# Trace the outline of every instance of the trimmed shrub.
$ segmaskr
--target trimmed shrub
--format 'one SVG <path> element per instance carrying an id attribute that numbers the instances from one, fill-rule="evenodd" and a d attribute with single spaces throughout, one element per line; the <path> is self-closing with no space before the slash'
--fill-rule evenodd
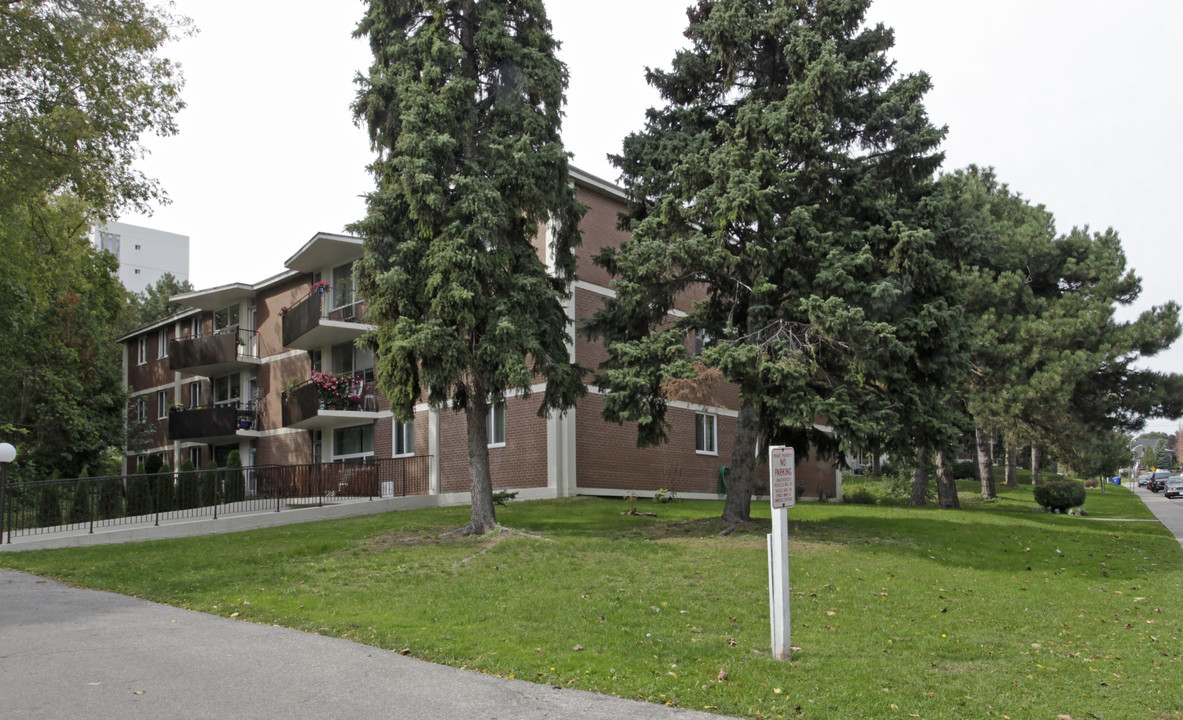
<path id="1" fill-rule="evenodd" d="M 154 510 L 160 512 L 167 512 L 173 510 L 176 498 L 175 478 L 168 463 L 164 463 L 152 479 L 154 499 Z"/>
<path id="2" fill-rule="evenodd" d="M 125 516 L 123 503 L 124 487 L 121 477 L 113 476 L 102 481 L 99 488 L 98 507 L 98 519 L 112 519 Z"/>
<path id="3" fill-rule="evenodd" d="M 177 480 L 177 509 L 183 510 L 196 508 L 200 506 L 200 476 L 191 460 L 185 460 L 180 467 L 180 474 Z"/>
<path id="4" fill-rule="evenodd" d="M 225 476 L 224 502 L 229 503 L 245 500 L 245 485 L 240 454 L 238 450 L 234 450 L 229 453 L 227 460 L 227 467 Z"/>
<path id="5" fill-rule="evenodd" d="M 67 522 L 71 524 L 83 523 L 89 521 L 91 514 L 91 499 L 92 483 L 77 482 L 71 494 Z M 80 475 L 79 480 L 87 479 L 90 475 L 85 467 Z"/>
<path id="6" fill-rule="evenodd" d="M 127 515 L 134 516 L 152 513 L 152 504 L 151 487 L 145 464 L 138 464 L 134 474 L 127 479 Z"/>
<path id="7" fill-rule="evenodd" d="M 219 496 L 217 492 L 218 472 L 217 464 L 214 460 L 210 460 L 204 467 L 199 480 L 199 492 L 200 504 L 203 506 L 212 506 L 218 503 Z"/>
<path id="8" fill-rule="evenodd" d="M 1034 497 L 1037 503 L 1046 510 L 1052 512 L 1064 512 L 1070 508 L 1079 506 L 1084 504 L 1086 497 L 1085 489 L 1081 484 L 1070 480 L 1062 480 L 1042 483 L 1034 488 Z"/>

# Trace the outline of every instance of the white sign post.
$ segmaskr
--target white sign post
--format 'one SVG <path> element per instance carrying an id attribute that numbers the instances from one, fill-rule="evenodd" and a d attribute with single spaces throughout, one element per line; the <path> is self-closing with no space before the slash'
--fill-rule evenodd
<path id="1" fill-rule="evenodd" d="M 772 533 L 767 536 L 769 567 L 769 593 L 771 620 L 772 654 L 775 659 L 786 660 L 791 656 L 791 637 L 788 544 L 787 509 L 795 505 L 795 453 L 792 447 L 776 446 L 769 449 L 770 492 L 772 511 Z"/>

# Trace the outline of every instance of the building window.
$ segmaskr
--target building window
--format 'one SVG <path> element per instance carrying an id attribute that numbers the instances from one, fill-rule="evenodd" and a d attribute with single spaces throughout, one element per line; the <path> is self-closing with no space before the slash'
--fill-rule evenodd
<path id="1" fill-rule="evenodd" d="M 168 394 L 167 390 L 157 391 L 158 419 L 166 419 L 168 415 Z"/>
<path id="2" fill-rule="evenodd" d="M 104 231 L 100 231 L 100 246 L 102 250 L 109 252 L 118 257 L 120 254 L 120 245 L 121 235 Z"/>
<path id="3" fill-rule="evenodd" d="M 241 393 L 241 377 L 239 373 L 235 373 L 230 375 L 212 379 L 211 382 L 213 389 L 213 401 L 214 405 L 221 405 L 235 403 L 240 399 Z"/>
<path id="4" fill-rule="evenodd" d="M 134 246 L 135 250 L 139 250 L 141 249 L 141 245 L 139 244 L 135 244 Z"/>
<path id="5" fill-rule="evenodd" d="M 373 380 L 375 359 L 373 349 L 366 347 L 359 348 L 352 343 L 343 343 L 332 346 L 332 371 L 337 373 L 348 374 L 367 380 Z"/>
<path id="6" fill-rule="evenodd" d="M 696 413 L 695 418 L 696 442 L 696 452 L 704 454 L 717 455 L 717 416 L 713 414 L 701 413 Z"/>
<path id="7" fill-rule="evenodd" d="M 147 336 L 142 336 L 137 339 L 137 364 L 142 365 L 146 363 L 147 359 Z"/>
<path id="8" fill-rule="evenodd" d="M 191 318 L 190 325 L 190 337 L 197 338 L 201 336 L 201 317 L 199 315 Z"/>
<path id="9" fill-rule="evenodd" d="M 393 457 L 400 457 L 412 456 L 415 452 L 414 447 L 414 442 L 413 421 L 405 423 L 397 420 L 394 422 L 393 449 Z"/>
<path id="10" fill-rule="evenodd" d="M 190 461 L 195 469 L 201 468 L 201 447 L 190 447 L 188 454 L 189 461 Z"/>
<path id="11" fill-rule="evenodd" d="M 168 352 L 169 334 L 167 330 L 160 330 L 158 337 L 158 358 L 168 358 Z"/>
<path id="12" fill-rule="evenodd" d="M 215 333 L 235 328 L 239 325 L 239 305 L 236 303 L 220 310 L 214 312 L 214 329 Z"/>
<path id="13" fill-rule="evenodd" d="M 354 301 L 353 284 L 353 262 L 334 268 L 332 276 L 332 287 L 333 309 L 352 305 Z"/>
<path id="14" fill-rule="evenodd" d="M 135 269 L 134 270 L 134 274 L 137 275 L 141 274 L 141 269 L 137 268 Z"/>
<path id="15" fill-rule="evenodd" d="M 322 371 L 322 351 L 318 349 L 309 351 L 310 362 L 311 370 L 314 372 L 318 372 Z"/>
<path id="16" fill-rule="evenodd" d="M 135 410 L 136 408 L 136 420 L 141 421 L 147 421 L 147 412 L 146 399 L 144 396 L 136 397 Z"/>
<path id="17" fill-rule="evenodd" d="M 693 355 L 696 356 L 700 355 L 709 344 L 711 340 L 710 335 L 702 328 L 694 330 L 694 344 Z"/>
<path id="18" fill-rule="evenodd" d="M 365 462 L 373 457 L 373 424 L 341 428 L 334 431 L 333 462 Z"/>
<path id="19" fill-rule="evenodd" d="M 194 408 L 198 407 L 202 404 L 201 387 L 200 381 L 193 381 L 189 383 L 189 391 L 190 407 Z"/>
<path id="20" fill-rule="evenodd" d="M 505 405 L 503 401 L 494 403 L 489 407 L 488 430 L 488 447 L 504 447 L 506 443 L 505 418 Z"/>

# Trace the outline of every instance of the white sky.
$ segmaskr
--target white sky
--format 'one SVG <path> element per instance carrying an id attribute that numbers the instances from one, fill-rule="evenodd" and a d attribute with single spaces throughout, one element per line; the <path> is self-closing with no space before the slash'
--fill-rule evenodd
<path id="1" fill-rule="evenodd" d="M 1183 74 L 1183 2 L 1169 0 L 877 0 L 868 17 L 896 29 L 895 57 L 902 72 L 927 71 L 935 84 L 925 103 L 935 123 L 948 125 L 946 170 L 974 164 L 995 167 L 1002 182 L 1053 212 L 1062 233 L 1073 226 L 1114 227 L 1121 235 L 1130 265 L 1143 279 L 1144 292 L 1134 310 L 1183 299 L 1183 253 L 1171 220 L 1181 184 L 1176 171 L 1182 164 L 1179 81 Z M 282 262 L 317 231 L 338 232 L 364 214 L 363 195 L 374 186 L 365 168 L 371 157 L 365 132 L 352 122 L 353 76 L 370 65 L 367 43 L 350 37 L 363 8 L 361 0 L 275 5 L 254 0 L 176 0 L 176 11 L 193 19 L 200 32 L 169 47 L 168 54 L 182 63 L 187 83 L 177 137 L 150 140 L 144 170 L 161 181 L 173 201 L 150 217 L 126 216 L 122 220 L 191 237 L 190 277 L 196 288 L 260 280 L 283 270 Z M 645 109 L 659 100 L 643 79 L 644 66 L 666 67 L 683 40 L 686 0 L 551 0 L 547 8 L 571 75 L 563 139 L 577 167 L 612 181 L 618 177 L 605 155 L 619 151 L 622 137 L 641 128 Z M 1158 371 L 1183 372 L 1183 343 L 1147 363 Z M 1147 430 L 1175 431 L 1177 421 L 1148 422 Z"/>

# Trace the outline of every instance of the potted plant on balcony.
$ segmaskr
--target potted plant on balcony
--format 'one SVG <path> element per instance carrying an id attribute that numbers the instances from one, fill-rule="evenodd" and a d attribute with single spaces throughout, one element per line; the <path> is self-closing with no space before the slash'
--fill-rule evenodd
<path id="1" fill-rule="evenodd" d="M 337 409 L 343 409 L 350 393 L 351 383 L 351 378 L 341 376 L 333 373 L 318 371 L 314 371 L 311 375 L 311 382 L 317 386 L 322 408 Z"/>
<path id="2" fill-rule="evenodd" d="M 322 281 L 318 281 L 311 284 L 311 291 L 317 293 L 323 293 L 327 291 L 330 286 L 328 282 Z"/>

